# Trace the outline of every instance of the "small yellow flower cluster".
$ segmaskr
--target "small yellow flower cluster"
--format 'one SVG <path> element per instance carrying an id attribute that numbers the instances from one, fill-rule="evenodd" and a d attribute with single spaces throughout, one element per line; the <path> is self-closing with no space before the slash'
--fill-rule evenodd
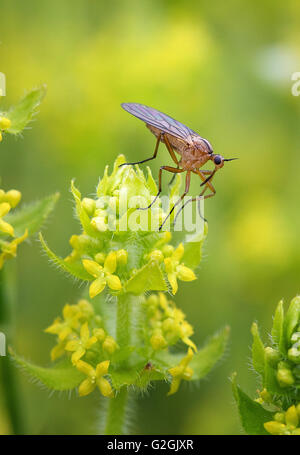
<path id="1" fill-rule="evenodd" d="M 288 408 L 285 412 L 277 412 L 274 416 L 274 420 L 264 423 L 264 426 L 267 432 L 273 435 L 300 435 L 300 402 L 297 406 L 293 405 Z"/>
<path id="2" fill-rule="evenodd" d="M 21 193 L 16 190 L 11 190 L 6 192 L 0 188 L 0 269 L 2 268 L 4 263 L 6 259 L 12 258 L 16 256 L 17 250 L 18 245 L 26 239 L 28 235 L 27 229 L 21 237 L 15 237 L 15 232 L 13 226 L 3 219 L 8 213 L 9 211 L 17 206 L 20 201 L 21 197 Z M 8 236 L 14 239 L 11 241 L 3 240 L 3 235 L 4 237 Z"/>
<path id="3" fill-rule="evenodd" d="M 175 303 L 167 300 L 165 294 L 159 292 L 159 295 L 152 294 L 146 301 L 148 317 L 151 328 L 151 336 L 150 341 L 151 345 L 154 350 L 160 350 L 175 344 L 179 339 L 181 340 L 195 351 L 197 350 L 196 345 L 189 339 L 193 334 L 193 327 L 186 321 L 184 313 L 176 307 Z"/>
<path id="4" fill-rule="evenodd" d="M 186 281 L 192 281 L 196 279 L 196 277 L 192 269 L 185 266 L 181 261 L 183 257 L 184 253 L 184 247 L 181 242 L 176 249 L 172 245 L 168 243 L 171 239 L 172 236 L 170 232 L 166 232 L 163 239 L 158 242 L 155 249 L 148 255 L 149 259 L 156 260 L 160 263 L 164 263 L 166 273 L 167 273 L 168 280 L 171 286 L 173 295 L 177 293 L 178 289 L 178 284 L 177 280 Z"/>
<path id="5" fill-rule="evenodd" d="M 0 143 L 2 140 L 2 131 L 4 131 L 11 127 L 11 122 L 8 118 L 1 116 L 0 117 Z"/>
<path id="6" fill-rule="evenodd" d="M 85 259 L 82 260 L 82 263 L 85 269 L 94 279 L 91 284 L 89 288 L 89 292 L 90 298 L 93 298 L 103 291 L 106 285 L 112 290 L 119 291 L 123 288 L 119 277 L 115 273 L 118 265 L 125 265 L 127 262 L 127 253 L 124 249 L 116 251 L 112 251 L 105 257 L 104 253 L 99 253 L 95 255 L 95 260 Z M 103 265 L 99 264 L 103 263 Z"/>
<path id="7" fill-rule="evenodd" d="M 101 317 L 95 314 L 93 306 L 86 299 L 82 299 L 75 305 L 66 304 L 63 310 L 63 317 L 56 318 L 52 325 L 45 329 L 45 332 L 58 335 L 58 344 L 51 350 L 51 358 L 53 361 L 65 354 L 71 354 L 71 361 L 77 369 L 87 375 L 87 379 L 83 381 L 79 388 L 79 394 L 82 396 L 92 392 L 97 385 L 101 392 L 105 396 L 113 396 L 113 392 L 109 381 L 102 376 L 108 375 L 108 370 L 110 361 L 107 358 L 115 352 L 118 348 L 116 341 L 110 336 L 105 331 L 101 326 Z M 100 353 L 106 359 L 97 364 L 95 368 L 88 361 L 94 361 Z M 85 361 L 81 359 L 85 356 Z"/>

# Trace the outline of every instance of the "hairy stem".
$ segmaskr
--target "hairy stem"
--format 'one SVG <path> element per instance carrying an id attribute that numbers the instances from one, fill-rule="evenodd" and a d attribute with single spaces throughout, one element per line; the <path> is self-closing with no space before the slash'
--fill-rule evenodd
<path id="1" fill-rule="evenodd" d="M 0 357 L 0 373 L 1 387 L 5 402 L 7 415 L 10 423 L 13 434 L 24 434 L 22 420 L 20 410 L 20 401 L 18 397 L 18 388 L 16 380 L 16 372 L 8 357 Z M 15 286 L 15 264 L 8 264 L 4 269 L 0 271 L 0 331 L 3 331 L 6 337 L 6 345 L 10 344 L 14 334 L 14 329 L 15 307 L 16 297 L 14 292 Z"/>
<path id="2" fill-rule="evenodd" d="M 107 435 L 120 435 L 124 434 L 124 431 L 127 423 L 126 420 L 126 411 L 128 399 L 128 391 L 126 386 L 120 390 L 114 398 L 110 399 L 106 415 L 105 429 L 104 434 Z"/>
<path id="3" fill-rule="evenodd" d="M 134 334 L 136 330 L 136 325 L 135 320 L 137 313 L 137 307 L 139 303 L 139 298 L 129 294 L 124 294 L 123 296 L 119 296 L 117 300 L 116 334 L 116 339 L 119 346 L 125 348 L 133 343 Z M 123 386 L 118 392 L 115 397 L 109 400 L 108 408 L 106 414 L 105 429 L 104 431 L 106 435 L 119 435 L 124 434 L 125 429 L 128 425 L 127 418 L 128 391 L 127 386 Z M 127 358 L 124 362 L 124 369 L 128 364 L 129 360 Z"/>

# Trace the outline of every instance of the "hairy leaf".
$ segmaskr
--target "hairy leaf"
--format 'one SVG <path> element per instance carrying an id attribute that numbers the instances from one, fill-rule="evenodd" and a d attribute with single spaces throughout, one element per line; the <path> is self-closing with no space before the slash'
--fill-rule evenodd
<path id="1" fill-rule="evenodd" d="M 274 342 L 278 347 L 281 352 L 284 353 L 286 352 L 285 348 L 284 335 L 283 337 L 284 316 L 283 301 L 280 301 L 276 309 L 273 321 L 273 324 L 271 334 Z"/>
<path id="2" fill-rule="evenodd" d="M 10 120 L 11 124 L 10 128 L 5 131 L 9 133 L 15 135 L 20 133 L 26 126 L 29 123 L 45 95 L 46 93 L 46 86 L 42 84 L 42 86 L 32 90 L 14 106 L 12 106 L 6 115 Z"/>
<path id="3" fill-rule="evenodd" d="M 254 369 L 261 375 L 263 376 L 264 375 L 265 367 L 265 354 L 264 345 L 260 337 L 258 327 L 256 323 L 253 323 L 251 328 L 251 332 L 253 337 L 252 352 L 252 360 Z"/>
<path id="4" fill-rule="evenodd" d="M 236 374 L 233 374 L 231 379 L 234 397 L 236 402 L 241 420 L 242 425 L 247 434 L 252 435 L 266 435 L 268 434 L 264 428 L 263 424 L 268 421 L 273 420 L 273 415 L 271 412 L 267 411 L 258 403 L 254 401 L 237 385 L 236 380 Z"/>
<path id="5" fill-rule="evenodd" d="M 8 214 L 6 217 L 7 222 L 13 225 L 15 230 L 16 236 L 21 236 L 27 228 L 29 236 L 39 231 L 49 215 L 54 208 L 57 201 L 59 197 L 59 193 L 55 193 L 40 200 L 23 206 L 19 209 L 13 212 Z"/>
<path id="6" fill-rule="evenodd" d="M 47 254 L 51 261 L 64 271 L 76 278 L 82 280 L 91 280 L 91 276 L 84 268 L 81 262 L 78 261 L 74 262 L 66 261 L 62 258 L 56 255 L 48 246 L 40 232 L 39 237 L 40 241 L 44 250 Z"/>
<path id="7" fill-rule="evenodd" d="M 167 286 L 162 272 L 159 265 L 156 261 L 151 261 L 143 267 L 127 282 L 126 287 L 126 292 L 130 292 L 137 295 L 142 294 L 147 291 L 163 291 L 167 290 Z"/>
<path id="8" fill-rule="evenodd" d="M 54 390 L 61 391 L 66 390 L 70 390 L 76 388 L 84 378 L 85 376 L 74 367 L 69 360 L 65 360 L 58 363 L 52 367 L 47 368 L 38 366 L 31 363 L 25 360 L 19 356 L 10 349 L 10 353 L 13 359 L 21 366 L 23 370 L 27 373 L 33 378 L 39 381 L 47 387 Z"/>

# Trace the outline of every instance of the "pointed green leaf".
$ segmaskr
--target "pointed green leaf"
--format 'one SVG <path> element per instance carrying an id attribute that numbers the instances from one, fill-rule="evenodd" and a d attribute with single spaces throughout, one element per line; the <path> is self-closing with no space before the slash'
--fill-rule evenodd
<path id="1" fill-rule="evenodd" d="M 266 435 L 268 434 L 264 428 L 264 423 L 268 421 L 273 420 L 273 415 L 271 412 L 267 411 L 258 403 L 254 401 L 237 385 L 236 380 L 236 374 L 233 374 L 231 379 L 232 383 L 232 387 L 234 396 L 238 409 L 242 425 L 247 434 L 252 435 Z"/>
<path id="2" fill-rule="evenodd" d="M 162 272 L 157 261 L 151 261 L 140 269 L 131 279 L 127 281 L 126 286 L 126 292 L 130 292 L 137 295 L 142 294 L 147 291 L 167 291 L 167 286 Z"/>
<path id="3" fill-rule="evenodd" d="M 251 332 L 253 337 L 252 352 L 252 360 L 254 369 L 261 375 L 263 376 L 264 375 L 265 367 L 265 352 L 264 345 L 260 337 L 257 324 L 253 323 L 251 328 Z"/>
<path id="4" fill-rule="evenodd" d="M 203 348 L 199 349 L 190 362 L 190 366 L 194 371 L 192 379 L 194 380 L 201 379 L 206 376 L 223 356 L 226 350 L 227 345 L 229 337 L 230 329 L 229 327 L 226 327 L 218 333 L 211 337 Z"/>
<path id="5" fill-rule="evenodd" d="M 296 296 L 291 302 L 289 307 L 285 318 L 284 327 L 285 339 L 286 347 L 289 348 L 291 344 L 291 337 L 296 328 L 299 323 L 300 319 L 300 296 Z"/>
<path id="6" fill-rule="evenodd" d="M 36 110 L 40 104 L 46 93 L 46 86 L 42 85 L 41 87 L 34 89 L 28 93 L 25 97 L 14 106 L 13 105 L 5 116 L 10 119 L 11 123 L 11 127 L 5 131 L 11 134 L 19 134 L 26 126 L 31 120 Z"/>
<path id="7" fill-rule="evenodd" d="M 284 317 L 283 301 L 281 300 L 278 304 L 275 312 L 271 334 L 274 342 L 278 347 L 281 352 L 284 353 L 286 352 L 285 347 L 283 335 Z"/>
<path id="8" fill-rule="evenodd" d="M 90 281 L 92 277 L 88 273 L 84 268 L 81 262 L 77 261 L 75 262 L 66 261 L 62 258 L 56 255 L 48 246 L 40 232 L 39 237 L 40 241 L 44 250 L 47 254 L 51 261 L 64 271 L 76 278 L 82 280 L 88 280 Z"/>
<path id="9" fill-rule="evenodd" d="M 56 203 L 59 198 L 59 193 L 56 193 L 43 199 L 23 206 L 19 209 L 13 212 L 8 214 L 6 217 L 7 222 L 13 225 L 15 230 L 16 236 L 21 236 L 27 228 L 29 236 L 39 231 L 49 215 L 54 208 Z"/>
<path id="10" fill-rule="evenodd" d="M 46 368 L 35 365 L 25 360 L 19 356 L 11 350 L 10 351 L 11 356 L 22 369 L 33 378 L 39 381 L 47 387 L 51 389 L 59 391 L 70 390 L 76 388 L 84 378 L 85 376 L 74 367 L 69 360 L 65 360 L 58 363 L 52 367 Z"/>

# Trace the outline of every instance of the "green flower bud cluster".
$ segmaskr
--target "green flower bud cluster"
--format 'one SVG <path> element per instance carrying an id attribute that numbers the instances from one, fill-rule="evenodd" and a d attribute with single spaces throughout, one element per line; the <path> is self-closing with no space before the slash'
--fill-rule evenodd
<path id="1" fill-rule="evenodd" d="M 165 294 L 159 292 L 159 295 L 152 294 L 145 302 L 148 317 L 148 321 L 150 329 L 149 333 L 150 343 L 154 351 L 160 350 L 175 344 L 180 340 L 195 351 L 197 351 L 196 345 L 189 339 L 193 334 L 193 327 L 186 321 L 184 313 L 177 307 L 173 301 L 167 300 Z"/>
<path id="2" fill-rule="evenodd" d="M 138 207 L 149 205 L 158 192 L 149 167 L 147 179 L 138 167 L 123 166 L 125 159 L 122 155 L 117 158 L 111 176 L 107 168 L 97 187 L 95 198 L 83 197 L 72 181 L 71 190 L 75 200 L 77 216 L 81 224 L 82 232 L 71 236 L 70 241 L 72 251 L 65 259 L 61 259 L 52 252 L 41 238 L 45 250 L 54 262 L 72 275 L 81 280 L 90 281 L 89 294 L 92 299 L 106 289 L 116 296 L 127 292 L 139 295 L 149 291 L 164 291 L 171 289 L 174 295 L 178 289 L 178 281 L 191 281 L 197 279 L 193 269 L 198 266 L 201 259 L 201 248 L 207 232 L 207 225 L 194 242 L 186 243 L 186 232 L 181 232 L 174 235 L 169 231 L 159 232 L 158 227 L 166 215 L 161 206 L 159 197 L 150 210 L 137 210 Z M 179 196 L 179 179 L 171 190 L 173 199 Z M 176 240 L 172 245 L 173 235 Z"/>

